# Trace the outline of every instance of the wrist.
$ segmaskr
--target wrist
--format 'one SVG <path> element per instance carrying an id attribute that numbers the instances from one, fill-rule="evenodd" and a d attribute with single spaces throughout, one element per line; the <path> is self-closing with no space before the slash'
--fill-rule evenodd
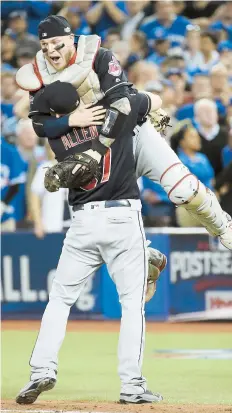
<path id="1" fill-rule="evenodd" d="M 69 127 L 74 127 L 73 118 L 73 114 L 70 114 L 68 118 L 68 123 Z"/>

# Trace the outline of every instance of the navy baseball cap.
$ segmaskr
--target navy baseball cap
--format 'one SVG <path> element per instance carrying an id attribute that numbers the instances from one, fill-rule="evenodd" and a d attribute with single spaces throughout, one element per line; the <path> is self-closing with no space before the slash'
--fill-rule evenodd
<path id="1" fill-rule="evenodd" d="M 232 51 L 232 42 L 228 41 L 221 41 L 218 45 L 218 52 L 220 53 L 226 51 Z"/>
<path id="2" fill-rule="evenodd" d="M 40 40 L 51 38 L 53 37 L 64 36 L 70 35 L 72 32 L 71 27 L 67 20 L 62 16 L 55 15 L 51 15 L 42 20 L 38 26 L 38 35 Z"/>
<path id="3" fill-rule="evenodd" d="M 41 92 L 36 95 L 34 99 L 33 104 L 40 113 L 49 114 L 49 113 L 63 115 L 68 114 L 72 112 L 79 106 L 80 102 L 79 94 L 73 85 L 69 83 L 57 81 L 52 83 L 41 90 Z"/>

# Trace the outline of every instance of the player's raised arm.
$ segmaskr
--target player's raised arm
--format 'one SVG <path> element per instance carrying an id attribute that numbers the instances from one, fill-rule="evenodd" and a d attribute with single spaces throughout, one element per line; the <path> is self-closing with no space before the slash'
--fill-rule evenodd
<path id="1" fill-rule="evenodd" d="M 108 102 L 112 103 L 118 100 L 123 97 L 129 97 L 129 92 L 132 85 L 128 80 L 120 64 L 117 60 L 113 53 L 109 50 L 104 48 L 100 48 L 97 53 L 94 63 L 94 69 L 99 78 L 101 89 L 104 93 Z"/>
<path id="2" fill-rule="evenodd" d="M 151 93 L 152 92 L 143 91 L 142 93 L 146 94 L 150 99 L 150 112 L 156 111 L 161 108 L 162 104 L 162 100 L 159 95 Z"/>
<path id="3" fill-rule="evenodd" d="M 75 88 L 70 83 L 57 81 L 36 93 L 36 95 L 32 98 L 29 116 L 32 120 L 34 129 L 36 133 L 39 137 L 46 137 L 50 139 L 55 139 L 71 131 L 73 127 L 85 127 L 93 125 L 102 125 L 106 110 L 101 106 L 89 107 L 92 105 L 81 105 L 79 96 Z M 57 113 L 58 114 L 63 116 L 56 117 Z"/>
<path id="4" fill-rule="evenodd" d="M 162 102 L 161 98 L 157 95 L 146 91 L 144 91 L 139 93 L 146 95 L 148 99 L 150 102 L 150 107 L 148 110 L 146 115 L 148 115 L 155 129 L 159 132 L 164 132 L 166 128 L 171 126 L 170 123 L 170 118 L 167 114 L 163 109 L 161 109 Z"/>

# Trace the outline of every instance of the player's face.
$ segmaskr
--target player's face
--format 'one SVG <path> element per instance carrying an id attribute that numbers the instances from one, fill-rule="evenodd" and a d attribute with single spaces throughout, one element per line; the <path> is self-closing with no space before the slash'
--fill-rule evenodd
<path id="1" fill-rule="evenodd" d="M 68 36 L 62 36 L 46 39 L 40 41 L 41 47 L 45 57 L 54 68 L 58 71 L 62 71 L 68 64 L 71 58 L 75 51 L 74 42 L 74 38 L 73 34 Z"/>

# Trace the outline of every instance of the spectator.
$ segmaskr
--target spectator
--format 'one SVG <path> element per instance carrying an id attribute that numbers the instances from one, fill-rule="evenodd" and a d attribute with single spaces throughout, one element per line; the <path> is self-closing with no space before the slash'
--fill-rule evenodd
<path id="1" fill-rule="evenodd" d="M 28 17 L 28 32 L 32 34 L 37 36 L 37 30 L 39 22 L 44 18 L 51 14 L 52 8 L 55 2 L 45 1 L 41 1 L 37 0 L 35 1 L 2 1 L 1 4 L 2 19 L 7 19 L 11 12 L 15 12 L 15 11 L 27 13 Z"/>
<path id="2" fill-rule="evenodd" d="M 142 187 L 143 187 L 141 191 L 142 207 L 143 205 L 142 212 L 144 220 L 144 225 L 149 227 L 156 226 L 154 227 L 168 226 L 173 225 L 175 206 L 172 204 L 163 188 L 157 183 L 150 181 L 148 178 L 144 177 L 142 179 Z"/>
<path id="3" fill-rule="evenodd" d="M 204 72 L 210 70 L 219 60 L 219 54 L 216 49 L 217 49 L 217 45 L 218 39 L 215 33 L 208 31 L 206 31 L 201 33 L 200 38 L 200 45 L 201 59 L 199 59 L 198 66 L 197 68 Z"/>
<path id="4" fill-rule="evenodd" d="M 34 56 L 40 49 L 40 45 L 37 37 L 31 34 L 27 33 L 27 16 L 25 12 L 21 11 L 14 11 L 9 14 L 8 21 L 8 29 L 6 30 L 6 34 L 13 37 L 14 38 L 16 42 L 17 48 L 22 47 L 30 47 L 34 52 Z"/>
<path id="5" fill-rule="evenodd" d="M 122 40 L 121 33 L 119 28 L 112 28 L 108 30 L 104 41 L 103 46 L 108 49 L 112 50 L 113 45 L 117 43 L 117 42 Z"/>
<path id="6" fill-rule="evenodd" d="M 144 59 L 147 54 L 148 50 L 148 46 L 146 38 L 144 33 L 138 31 L 133 33 L 129 41 L 129 47 L 130 53 L 127 60 L 126 68 L 130 67 L 130 66 L 136 62 L 141 60 Z"/>
<path id="7" fill-rule="evenodd" d="M 165 78 L 172 83 L 176 93 L 176 103 L 178 106 L 183 104 L 184 102 L 185 104 L 185 96 L 186 80 L 186 76 L 183 70 L 176 68 L 170 68 L 165 75 Z"/>
<path id="8" fill-rule="evenodd" d="M 13 108 L 15 101 L 15 94 L 17 89 L 17 85 L 16 85 L 14 73 L 10 72 L 6 72 L 1 74 L 1 94 L 2 98 L 1 107 L 1 111 L 4 118 L 9 118 L 13 116 Z"/>
<path id="9" fill-rule="evenodd" d="M 145 33 L 147 37 L 150 42 L 150 46 L 152 46 L 153 41 L 157 39 L 157 37 L 161 37 L 163 33 L 167 34 L 169 40 L 171 44 L 171 47 L 182 46 L 184 42 L 184 38 L 186 34 L 186 30 L 187 26 L 190 22 L 185 17 L 176 15 L 174 8 L 174 2 L 166 0 L 167 1 L 158 1 L 154 2 L 154 15 L 145 19 L 140 29 Z"/>
<path id="10" fill-rule="evenodd" d="M 15 218 L 17 222 L 17 227 L 24 227 L 28 224 L 26 222 L 27 214 L 27 210 L 28 188 L 30 185 L 31 178 L 29 175 L 29 170 L 31 176 L 35 172 L 37 165 L 44 160 L 45 156 L 44 152 L 44 148 L 38 147 L 37 144 L 38 138 L 34 131 L 31 120 L 27 119 L 28 120 L 20 120 L 17 126 L 16 135 L 17 133 L 17 138 L 16 147 L 18 151 L 20 158 L 20 166 L 21 170 L 26 176 L 26 183 L 20 186 L 19 191 L 15 197 L 13 201 L 13 205 L 15 209 Z"/>
<path id="11" fill-rule="evenodd" d="M 222 207 L 227 213 L 232 214 L 232 129 L 231 127 L 229 134 L 228 144 L 223 148 L 222 153 L 222 161 L 224 169 L 217 176 L 215 182 L 215 188 L 217 191 L 220 198 L 220 202 Z"/>
<path id="12" fill-rule="evenodd" d="M 179 47 L 174 47 L 176 48 L 169 49 L 167 55 L 170 59 L 170 68 L 177 69 L 181 69 L 179 70 L 185 71 L 186 67 L 183 49 Z M 187 75 L 186 78 L 187 80 Z"/>
<path id="13" fill-rule="evenodd" d="M 30 47 L 21 47 L 17 50 L 16 55 L 17 63 L 17 67 L 20 68 L 26 64 L 31 63 L 34 61 L 34 57 L 35 57 L 34 53 L 34 49 Z"/>
<path id="14" fill-rule="evenodd" d="M 186 51 L 184 52 L 184 56 L 187 70 L 190 72 L 196 71 L 196 70 L 199 66 L 201 62 L 200 41 L 200 27 L 196 25 L 188 25 L 187 28 L 186 38 L 185 45 Z"/>
<path id="15" fill-rule="evenodd" d="M 43 238 L 46 233 L 51 233 L 63 231 L 64 226 L 67 228 L 70 224 L 70 212 L 67 201 L 67 193 L 68 191 L 62 188 L 58 192 L 51 193 L 46 190 L 44 186 L 44 180 L 46 169 L 52 166 L 56 163 L 53 153 L 48 143 L 46 143 L 47 160 L 40 164 L 36 171 L 31 184 L 31 189 L 29 197 L 29 202 L 31 214 L 34 225 L 34 230 L 36 237 Z M 67 212 L 67 222 L 64 222 L 64 213 Z"/>
<path id="16" fill-rule="evenodd" d="M 16 130 L 18 122 L 21 118 L 27 119 L 29 111 L 29 103 L 28 92 L 18 89 L 14 95 L 14 97 L 13 116 L 12 116 L 8 118 L 3 122 L 2 131 L 2 132 L 4 136 L 8 142 L 15 145 L 16 143 Z"/>
<path id="17" fill-rule="evenodd" d="M 213 67 L 210 73 L 210 78 L 212 90 L 212 94 L 213 98 L 216 102 L 217 103 L 223 107 L 223 115 L 227 114 L 226 113 L 226 109 L 229 103 L 231 96 L 231 88 L 229 84 L 229 81 L 228 72 L 226 68 L 223 64 L 219 63 Z"/>
<path id="18" fill-rule="evenodd" d="M 220 55 L 220 61 L 226 68 L 227 69 L 229 78 L 231 84 L 232 76 L 232 63 L 231 65 L 232 59 L 232 42 L 227 41 L 223 41 L 218 44 L 218 51 Z M 232 96 L 232 93 L 231 94 Z"/>
<path id="19" fill-rule="evenodd" d="M 10 68 L 10 70 L 15 70 L 13 69 L 17 67 L 16 57 L 15 55 L 16 49 L 16 43 L 14 39 L 10 36 L 5 34 L 2 36 L 1 43 L 1 56 L 3 64 L 8 64 L 8 72 Z M 3 65 L 2 71 L 5 71 Z"/>
<path id="20" fill-rule="evenodd" d="M 221 5 L 222 1 L 217 1 L 213 0 L 215 1 L 185 1 L 184 7 L 182 11 L 182 14 L 187 17 L 191 19 L 193 19 L 193 23 L 198 25 L 203 29 L 205 29 L 210 24 L 212 17 L 217 9 Z"/>
<path id="21" fill-rule="evenodd" d="M 86 18 L 89 25 L 91 26 L 93 33 L 96 33 L 104 39 L 107 33 L 108 29 L 116 26 L 125 23 L 127 17 L 127 13 L 125 3 L 121 1 L 102 0 L 100 1 L 92 7 L 90 9 L 86 14 Z"/>
<path id="22" fill-rule="evenodd" d="M 172 148 L 176 151 L 180 159 L 184 165 L 188 167 L 191 172 L 206 186 L 211 189 L 213 189 L 212 185 L 212 181 L 214 177 L 214 171 L 208 159 L 204 154 L 199 152 L 201 149 L 201 140 L 197 130 L 193 127 L 191 123 L 187 123 L 175 134 L 172 136 L 171 143 Z M 197 219 L 193 218 L 185 209 L 180 207 L 176 211 L 176 216 L 178 225 L 182 227 L 197 226 L 201 226 Z"/>
<path id="23" fill-rule="evenodd" d="M 111 49 L 115 56 L 118 61 L 119 61 L 122 68 L 126 68 L 130 51 L 130 49 L 128 43 L 128 42 L 122 40 L 117 42 L 116 42 L 113 44 Z"/>
<path id="24" fill-rule="evenodd" d="M 85 17 L 84 13 L 82 13 L 79 6 L 75 7 L 70 6 L 72 7 L 67 6 L 69 7 L 65 7 L 59 11 L 58 15 L 65 17 L 68 21 L 71 27 L 72 31 L 75 35 L 89 35 L 91 32 L 90 28 L 85 18 Z"/>
<path id="25" fill-rule="evenodd" d="M 232 160 L 232 129 L 231 127 L 229 134 L 228 144 L 223 148 L 222 153 L 222 159 L 223 167 L 227 167 Z"/>
<path id="26" fill-rule="evenodd" d="M 227 133 L 226 128 L 220 127 L 218 121 L 218 117 L 217 106 L 213 100 L 205 99 L 201 99 L 195 103 L 194 108 L 195 120 L 197 125 L 197 129 L 199 133 L 201 140 L 201 150 L 208 158 L 213 167 L 216 177 L 218 173 L 220 173 L 223 167 L 221 158 L 221 154 L 222 150 L 227 143 Z"/>
<path id="27" fill-rule="evenodd" d="M 148 57 L 146 60 L 154 63 L 158 65 L 160 65 L 165 59 L 168 55 L 168 51 L 170 46 L 170 42 L 167 36 L 163 35 L 162 37 L 156 39 L 154 43 L 154 52 L 148 56 Z"/>
<path id="28" fill-rule="evenodd" d="M 229 102 L 229 104 L 227 108 L 227 124 L 230 129 L 232 128 L 232 97 Z"/>
<path id="29" fill-rule="evenodd" d="M 228 40 L 232 43 L 232 2 L 230 1 L 226 1 L 215 13 L 213 17 L 213 22 L 210 27 L 211 30 L 218 31 L 222 34 L 220 40 Z"/>
<path id="30" fill-rule="evenodd" d="M 172 137 L 171 142 L 171 146 L 185 166 L 187 166 L 192 173 L 197 176 L 200 181 L 206 186 L 212 190 L 213 189 L 212 182 L 214 178 L 214 172 L 213 168 L 205 154 L 200 153 L 201 149 L 201 139 L 197 130 L 189 121 L 176 133 Z"/>
<path id="31" fill-rule="evenodd" d="M 162 103 L 162 107 L 171 117 L 174 116 L 176 109 L 176 97 L 174 84 L 170 81 L 165 81 L 164 79 L 163 83 L 163 87 L 161 95 Z"/>
<path id="32" fill-rule="evenodd" d="M 165 132 L 165 139 L 169 142 L 172 134 L 173 129 L 176 123 L 176 120 L 174 115 L 176 111 L 176 94 L 174 86 L 171 81 L 163 80 L 162 82 L 158 81 L 153 81 L 149 82 L 144 85 L 144 90 L 155 94 L 160 96 L 162 100 L 162 109 L 165 110 L 170 117 L 170 123 L 172 126 L 172 128 L 167 128 Z"/>
<path id="33" fill-rule="evenodd" d="M 216 178 L 215 183 L 215 188 L 218 194 L 220 201 L 221 207 L 222 207 L 224 211 L 231 215 L 232 213 L 232 160 L 222 171 Z"/>
<path id="34" fill-rule="evenodd" d="M 19 190 L 20 185 L 25 182 L 25 176 L 20 166 L 20 158 L 18 152 L 15 147 L 7 143 L 4 138 L 1 138 L 1 203 L 1 231 L 14 231 L 16 227 L 15 211 L 12 202 L 15 196 Z"/>
<path id="35" fill-rule="evenodd" d="M 204 98 L 211 98 L 212 96 L 212 90 L 209 77 L 206 75 L 202 73 L 198 73 L 194 76 L 192 86 L 192 93 L 193 103 L 189 103 L 182 106 L 180 106 L 175 115 L 176 119 L 180 121 L 184 120 L 185 119 L 190 119 L 193 123 L 194 121 L 194 103 L 198 100 Z"/>
<path id="36" fill-rule="evenodd" d="M 127 1 L 126 3 L 126 7 L 128 15 L 126 22 L 123 25 L 121 31 L 122 36 L 123 40 L 129 40 L 131 36 L 136 31 L 137 31 L 141 24 L 145 16 L 144 8 L 149 2 L 146 0 L 142 1 Z"/>
<path id="37" fill-rule="evenodd" d="M 144 85 L 148 82 L 151 81 L 155 81 L 159 79 L 159 74 L 158 65 L 157 67 L 154 63 L 143 61 L 141 61 L 136 63 L 130 67 L 128 73 L 128 80 L 135 84 L 135 85 L 139 90 L 144 89 Z"/>

